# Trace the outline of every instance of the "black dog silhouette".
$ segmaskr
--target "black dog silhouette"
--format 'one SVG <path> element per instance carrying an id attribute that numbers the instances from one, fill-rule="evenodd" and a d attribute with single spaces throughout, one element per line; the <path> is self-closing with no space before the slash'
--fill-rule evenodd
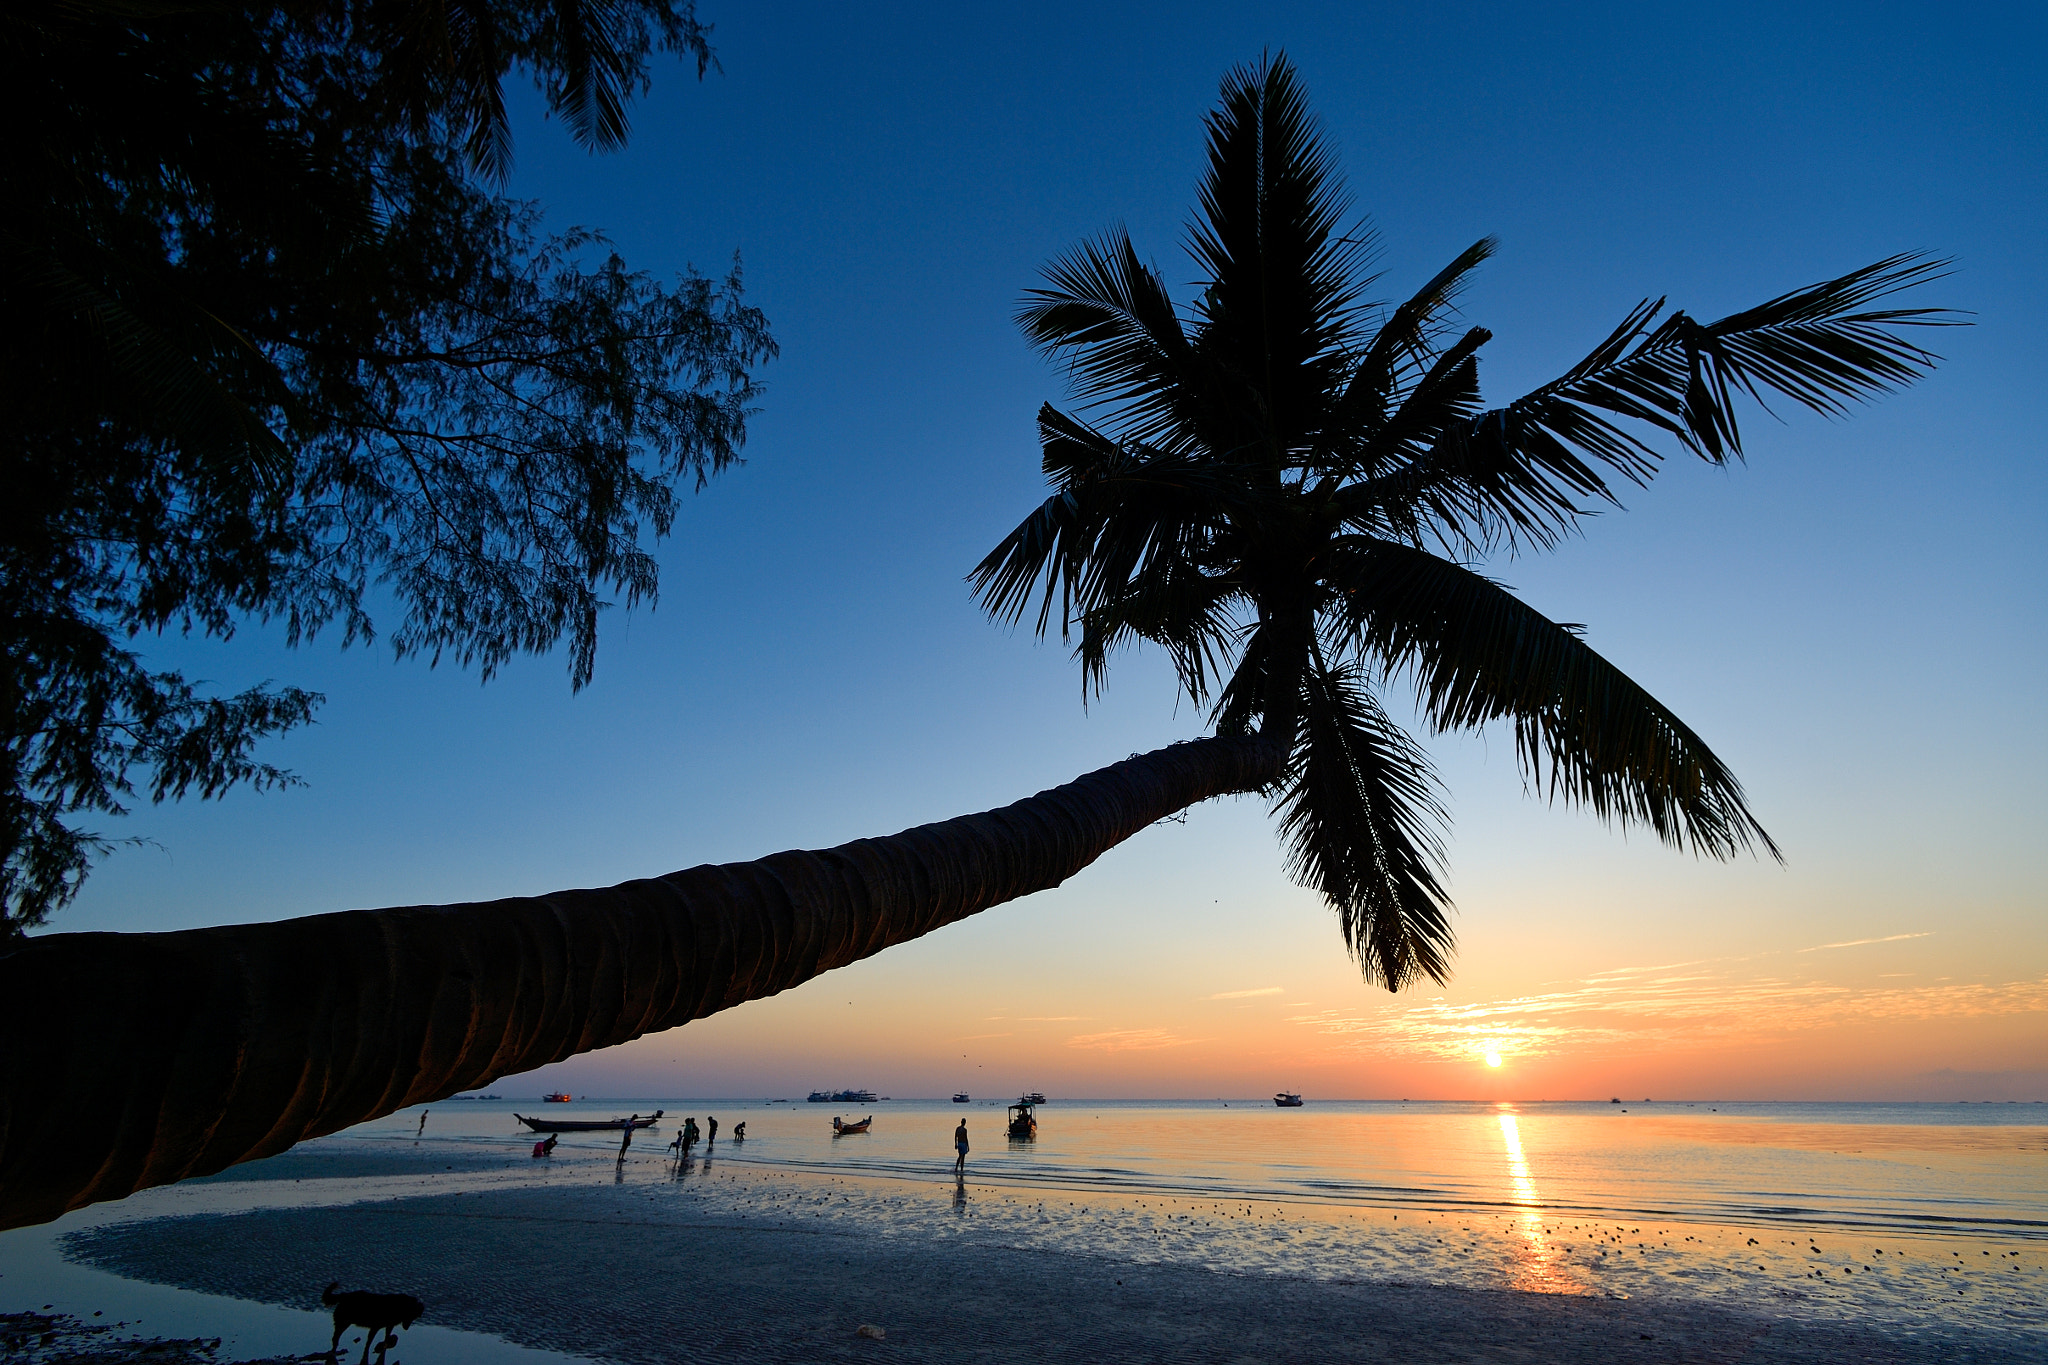
<path id="1" fill-rule="evenodd" d="M 424 1304 L 412 1295 L 375 1293 L 359 1291 L 337 1293 L 340 1284 L 336 1281 L 329 1284 L 322 1294 L 323 1304 L 332 1306 L 334 1330 L 327 1358 L 330 1362 L 336 1359 L 341 1336 L 351 1325 L 366 1328 L 363 1362 L 367 1365 L 371 1346 L 380 1332 L 389 1332 L 394 1341 L 396 1327 L 409 1328 L 424 1312 Z"/>

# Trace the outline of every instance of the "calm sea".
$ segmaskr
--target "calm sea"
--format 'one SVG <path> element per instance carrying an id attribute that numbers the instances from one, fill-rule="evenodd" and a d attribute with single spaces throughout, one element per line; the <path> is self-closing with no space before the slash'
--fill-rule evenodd
<path id="1" fill-rule="evenodd" d="M 1036 1141 L 1006 1139 L 1003 1101 L 887 1100 L 872 1105 L 631 1097 L 551 1106 L 532 1100 L 449 1101 L 403 1112 L 261 1162 L 87 1213 L 97 1220 L 527 1188 L 591 1189 L 593 1201 L 631 1193 L 637 1209 L 685 1220 L 858 1231 L 859 1236 L 968 1241 L 1138 1262 L 1175 1262 L 1243 1274 L 1706 1301 L 1771 1315 L 1841 1317 L 1911 1333 L 1993 1332 L 2048 1342 L 2048 1104 L 1899 1105 L 1641 1101 L 1618 1104 L 1321 1102 L 1280 1110 L 1269 1100 L 1143 1102 L 1058 1099 L 1040 1106 Z M 605 1118 L 660 1109 L 664 1117 L 620 1158 L 617 1134 L 565 1134 L 551 1160 L 530 1157 L 535 1136 L 513 1118 Z M 667 1147 L 685 1116 L 720 1120 L 720 1137 L 679 1160 Z M 964 1116 L 972 1148 L 964 1180 L 953 1176 L 952 1131 Z M 865 1135 L 834 1137 L 833 1115 L 875 1119 Z"/>
<path id="2" fill-rule="evenodd" d="M 529 1138 L 512 1117 L 603 1118 L 664 1110 L 659 1137 L 636 1137 L 637 1156 L 672 1139 L 682 1116 L 719 1117 L 722 1160 L 808 1171 L 920 1178 L 951 1168 L 953 1125 L 968 1120 L 975 1179 L 1010 1186 L 1130 1196 L 1150 1193 L 1227 1200 L 1280 1200 L 1372 1209 L 1420 1208 L 1518 1214 L 1532 1210 L 1584 1218 L 1687 1219 L 1759 1226 L 1993 1236 L 2031 1243 L 2048 1237 L 2048 1104 L 1827 1104 L 1722 1102 L 1536 1103 L 1323 1102 L 1282 1110 L 1269 1100 L 1159 1101 L 1055 1099 L 1040 1107 L 1036 1141 L 1008 1141 L 1001 1101 L 892 1100 L 861 1104 L 648 1098 L 556 1105 L 512 1101 L 451 1101 L 432 1108 L 426 1135 L 459 1147 L 486 1149 Z M 411 1137 L 419 1109 L 349 1131 L 349 1138 Z M 571 1135 L 565 1155 L 614 1155 L 617 1136 Z M 870 1116 L 875 1124 L 865 1136 L 835 1138 L 829 1118 Z M 744 1143 L 731 1141 L 739 1122 L 748 1124 Z"/>

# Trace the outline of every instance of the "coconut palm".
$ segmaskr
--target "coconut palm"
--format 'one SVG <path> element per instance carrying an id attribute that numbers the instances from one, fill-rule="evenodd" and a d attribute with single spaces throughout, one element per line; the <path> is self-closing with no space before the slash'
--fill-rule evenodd
<path id="1" fill-rule="evenodd" d="M 1777 855 L 1732 773 L 1684 722 L 1585 643 L 1576 627 L 1548 621 L 1470 563 L 1490 553 L 1553 547 L 1594 504 L 1615 504 L 1614 481 L 1645 483 L 1660 464 L 1657 435 L 1716 465 L 1742 455 L 1733 398 L 1771 393 L 1826 413 L 1915 377 L 1932 357 L 1898 335 L 1902 324 L 1939 322 L 1928 309 L 1867 309 L 1869 302 L 1933 274 L 1938 264 L 1899 256 L 1706 325 L 1647 301 L 1562 377 L 1499 409 L 1481 407 L 1476 355 L 1492 334 L 1448 326 L 1452 300 L 1495 243 L 1476 241 L 1403 304 L 1384 313 L 1367 302 L 1370 234 L 1344 231 L 1349 201 L 1291 66 L 1282 57 L 1230 75 L 1209 126 L 1209 165 L 1187 246 L 1202 279 L 1200 298 L 1184 309 L 1122 231 L 1083 245 L 1048 268 L 1018 318 L 1042 352 L 1067 360 L 1095 425 L 1048 406 L 1039 415 L 1046 472 L 1058 490 L 981 563 L 972 578 L 990 612 L 1012 622 L 1035 609 L 1036 630 L 1076 631 L 1086 686 L 1098 687 L 1117 646 L 1149 640 L 1170 652 L 1182 686 L 1224 735 L 1259 733 L 1287 752 L 1277 808 L 1294 875 L 1328 900 L 1366 977 L 1395 990 L 1419 976 L 1444 981 L 1450 953 L 1438 788 L 1424 751 L 1388 717 L 1379 693 L 1412 687 L 1425 722 L 1439 732 L 1509 721 L 1529 784 L 1619 825 L 1647 825 L 1663 842 L 1722 859 L 1754 846 Z"/>
<path id="2" fill-rule="evenodd" d="M 1297 875 L 1328 897 L 1368 978 L 1389 986 L 1445 973 L 1449 958 L 1438 791 L 1421 748 L 1388 718 L 1381 694 L 1411 688 L 1427 725 L 1445 731 L 1509 721 L 1533 786 L 1711 857 L 1774 849 L 1726 768 L 1688 727 L 1584 643 L 1575 627 L 1549 622 L 1471 566 L 1483 556 L 1551 547 L 1591 508 L 1655 473 L 1661 441 L 1718 464 L 1741 455 L 1735 398 L 1777 395 L 1826 414 L 1914 378 L 1933 360 L 1899 330 L 1943 320 L 1930 312 L 1869 306 L 1936 267 L 1898 257 L 1707 325 L 1646 303 L 1561 378 L 1499 409 L 1481 408 L 1474 356 L 1489 334 L 1448 328 L 1451 300 L 1492 244 L 1479 241 L 1406 302 L 1381 315 L 1366 301 L 1366 239 L 1343 230 L 1346 201 L 1291 69 L 1279 58 L 1226 80 L 1190 247 L 1205 283 L 1185 308 L 1120 232 L 1057 260 L 1021 315 L 1036 343 L 1067 359 L 1099 421 L 1043 410 L 1045 464 L 1056 490 L 972 575 L 997 617 L 1076 631 L 1085 684 L 1098 687 L 1117 647 L 1150 640 L 1170 652 L 1189 695 L 1210 706 L 1215 734 L 1121 762 L 1011 806 L 819 852 L 791 852 L 598 889 L 473 905 L 397 908 L 156 935 L 48 935 L 0 960 L 0 1227 L 44 1220 L 77 1206 L 278 1152 L 304 1139 L 761 998 L 1070 876 L 1156 820 L 1218 794 L 1271 791 Z"/>

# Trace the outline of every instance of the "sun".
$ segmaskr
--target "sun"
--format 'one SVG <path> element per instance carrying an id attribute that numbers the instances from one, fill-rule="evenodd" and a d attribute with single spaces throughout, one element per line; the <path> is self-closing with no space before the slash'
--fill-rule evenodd
<path id="1" fill-rule="evenodd" d="M 1484 1060 L 1489 1067 L 1496 1068 L 1502 1066 L 1503 1062 L 1501 1054 L 1496 1051 L 1488 1051 L 1485 1055 Z"/>

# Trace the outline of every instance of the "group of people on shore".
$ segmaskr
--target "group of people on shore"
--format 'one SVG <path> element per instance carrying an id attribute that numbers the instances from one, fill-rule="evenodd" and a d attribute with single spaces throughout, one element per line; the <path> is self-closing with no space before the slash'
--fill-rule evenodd
<path id="1" fill-rule="evenodd" d="M 719 1126 L 716 1117 L 707 1116 L 708 1134 L 699 1128 L 694 1117 L 685 1117 L 674 1142 L 668 1145 L 681 1157 L 688 1154 L 691 1148 L 700 1141 L 715 1145 Z M 534 1158 L 550 1158 L 559 1140 L 558 1134 L 550 1134 L 546 1139 L 535 1142 L 532 1152 Z M 628 1151 L 638 1117 L 637 1111 L 623 1125 L 619 1159 L 623 1161 Z M 746 1123 L 742 1121 L 733 1128 L 732 1141 L 745 1141 Z"/>
<path id="2" fill-rule="evenodd" d="M 706 1116 L 706 1130 L 700 1130 L 694 1117 L 686 1117 L 670 1147 L 680 1157 L 687 1156 L 692 1148 L 700 1141 L 704 1141 L 708 1147 L 715 1144 L 718 1134 L 719 1124 L 715 1116 Z M 732 1140 L 736 1142 L 744 1141 L 746 1134 L 746 1123 L 742 1120 L 732 1131 Z"/>

